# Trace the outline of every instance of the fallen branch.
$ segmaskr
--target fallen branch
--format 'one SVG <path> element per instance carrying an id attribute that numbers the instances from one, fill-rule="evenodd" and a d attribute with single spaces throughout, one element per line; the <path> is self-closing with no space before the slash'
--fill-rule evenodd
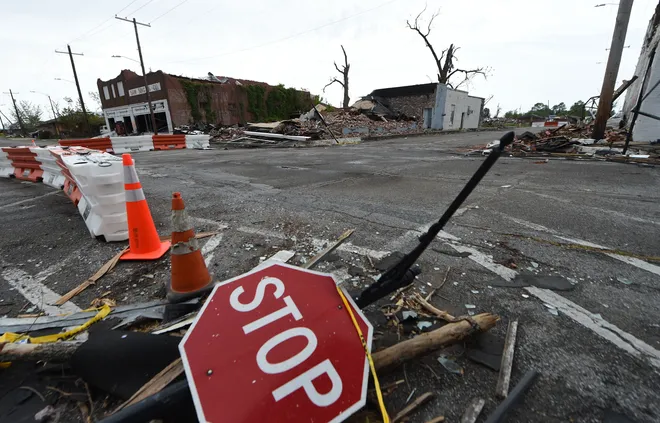
<path id="1" fill-rule="evenodd" d="M 448 322 L 453 322 L 456 320 L 455 317 L 444 311 L 438 309 L 432 305 L 419 294 L 415 294 L 415 299 L 423 308 L 431 313 L 437 317 L 442 319 Z"/>
<path id="2" fill-rule="evenodd" d="M 72 342 L 62 341 L 60 342 L 37 344 L 5 343 L 0 343 L 0 362 L 5 361 L 64 361 L 68 360 L 83 342 Z"/>
<path id="3" fill-rule="evenodd" d="M 406 416 L 423 404 L 432 398 L 435 395 L 431 392 L 427 392 L 419 397 L 409 405 L 399 412 L 391 421 L 393 423 L 400 421 Z"/>
<path id="4" fill-rule="evenodd" d="M 442 282 L 438 287 L 433 289 L 425 298 L 426 301 L 429 301 L 435 293 L 436 292 L 442 288 L 447 281 L 451 268 L 452 267 L 448 266 L 444 278 Z"/>
<path id="5" fill-rule="evenodd" d="M 416 357 L 422 356 L 440 348 L 453 344 L 475 333 L 488 330 L 493 327 L 499 319 L 499 316 L 488 313 L 483 313 L 474 316 L 470 319 L 463 320 L 448 324 L 436 330 L 419 335 L 411 339 L 404 341 L 373 354 L 373 358 L 376 370 L 386 369 L 397 365 Z"/>

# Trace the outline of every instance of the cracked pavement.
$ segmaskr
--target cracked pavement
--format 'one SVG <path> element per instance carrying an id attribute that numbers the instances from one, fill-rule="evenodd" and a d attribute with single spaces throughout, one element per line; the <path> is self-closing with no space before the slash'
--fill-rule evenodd
<path id="1" fill-rule="evenodd" d="M 542 373 L 522 402 L 509 416 L 509 422 L 602 422 L 609 413 L 618 413 L 640 422 L 660 421 L 657 388 L 660 384 L 660 262 L 643 258 L 660 256 L 660 214 L 659 173 L 657 168 L 595 161 L 550 160 L 545 165 L 521 158 L 502 157 L 419 261 L 423 271 L 415 285 L 418 292 L 427 293 L 442 282 L 448 266 L 452 268 L 447 282 L 432 299 L 437 308 L 466 315 L 465 303 L 475 305 L 474 313 L 493 312 L 503 318 L 491 332 L 503 339 L 509 319 L 520 320 L 511 387 L 532 367 Z M 352 238 L 316 270 L 333 272 L 355 294 L 380 273 L 370 265 L 392 251 L 408 252 L 415 244 L 417 236 L 440 216 L 484 158 L 463 156 L 464 148 L 498 139 L 500 132 L 479 132 L 388 140 L 328 148 L 164 151 L 134 154 L 136 165 L 159 232 L 168 233 L 171 192 L 181 191 L 189 214 L 195 218 L 197 231 L 220 230 L 213 247 L 204 252 L 218 281 L 244 273 L 279 250 L 289 249 L 297 253 L 290 263 L 300 264 L 347 229 L 356 228 Z M 1 179 L 3 235 L 0 245 L 0 316 L 34 312 L 41 307 L 27 301 L 19 286 L 34 278 L 53 293 L 62 294 L 81 283 L 125 245 L 91 240 L 80 216 L 64 194 L 55 194 L 46 186 Z M 486 399 L 485 416 L 499 404 L 494 395 L 497 373 L 460 356 L 457 361 L 465 370 L 464 376 L 448 372 L 437 361 L 438 352 L 381 376 L 382 385 L 404 378 L 409 381 L 385 399 L 391 414 L 403 408 L 410 393 L 435 392 L 434 400 L 411 415 L 411 422 L 424 422 L 440 415 L 456 422 L 474 396 Z M 90 301 L 106 291 L 121 304 L 163 297 L 169 264 L 165 261 L 124 264 L 72 300 L 71 307 L 86 308 Z M 561 277 L 570 281 L 573 289 L 565 291 L 495 286 L 492 281 L 513 280 L 518 274 Z M 384 300 L 364 310 L 382 335 L 375 338 L 374 349 L 391 344 L 393 340 L 381 310 Z M 437 251 L 452 250 L 472 253 L 469 257 L 457 257 Z"/>

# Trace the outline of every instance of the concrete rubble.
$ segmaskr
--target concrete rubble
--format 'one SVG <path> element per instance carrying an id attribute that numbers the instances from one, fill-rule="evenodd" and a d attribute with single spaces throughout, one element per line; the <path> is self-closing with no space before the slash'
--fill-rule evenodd
<path id="1" fill-rule="evenodd" d="M 591 158 L 615 161 L 631 161 L 639 163 L 660 164 L 660 145 L 659 141 L 651 142 L 630 142 L 628 150 L 625 155 L 623 154 L 627 133 L 625 129 L 607 129 L 604 140 L 595 140 L 590 138 L 591 130 L 590 126 L 572 125 L 565 125 L 554 129 L 547 129 L 537 133 L 527 131 L 517 135 L 514 143 L 505 150 L 513 156 L 520 157 L 527 157 L 552 156 L 570 158 Z M 483 148 L 469 151 L 468 154 L 487 154 L 498 142 L 494 141 L 486 144 Z"/>

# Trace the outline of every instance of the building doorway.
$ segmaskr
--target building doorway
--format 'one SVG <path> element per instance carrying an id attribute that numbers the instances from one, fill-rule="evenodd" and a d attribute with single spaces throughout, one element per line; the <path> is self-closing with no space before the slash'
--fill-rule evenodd
<path id="1" fill-rule="evenodd" d="M 424 108 L 423 111 L 423 125 L 424 129 L 429 129 L 431 128 L 432 120 L 432 108 Z"/>
<path id="2" fill-rule="evenodd" d="M 158 133 L 169 132 L 170 132 L 169 125 L 168 127 L 167 117 L 165 112 L 161 112 L 159 113 L 155 113 L 154 116 L 156 122 L 156 126 L 158 130 Z"/>
<path id="3" fill-rule="evenodd" d="M 124 125 L 126 132 L 126 134 L 132 134 L 134 131 L 133 125 L 130 117 L 124 117 L 123 119 Z"/>
<path id="4" fill-rule="evenodd" d="M 464 112 L 462 113 L 461 114 L 461 118 L 460 127 L 461 131 L 464 127 L 464 124 L 465 112 Z"/>

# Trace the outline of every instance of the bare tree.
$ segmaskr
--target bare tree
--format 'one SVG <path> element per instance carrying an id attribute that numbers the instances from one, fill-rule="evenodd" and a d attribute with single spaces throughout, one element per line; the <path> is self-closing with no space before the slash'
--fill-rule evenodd
<path id="1" fill-rule="evenodd" d="M 329 83 L 324 86 L 323 91 L 324 93 L 326 88 L 336 82 L 340 84 L 343 88 L 343 107 L 345 110 L 349 108 L 350 99 L 349 96 L 349 76 L 350 64 L 348 63 L 347 54 L 342 44 L 341 47 L 345 61 L 342 69 L 340 69 L 334 61 L 334 65 L 336 69 L 342 76 L 343 81 L 341 81 L 334 76 Z"/>
<path id="2" fill-rule="evenodd" d="M 482 75 L 485 79 L 489 70 L 486 66 L 468 70 L 457 68 L 455 62 L 459 62 L 456 56 L 456 52 L 461 48 L 456 46 L 452 43 L 447 49 L 443 49 L 439 58 L 429 39 L 429 37 L 434 19 L 440 14 L 437 10 L 431 17 L 425 29 L 420 26 L 420 18 L 426 10 L 426 5 L 423 10 L 417 16 L 412 25 L 407 19 L 406 23 L 408 28 L 418 33 L 430 50 L 438 69 L 437 77 L 439 83 L 445 84 L 452 89 L 456 89 L 464 84 L 468 84 L 473 77 L 477 75 Z M 464 76 L 462 80 L 456 84 L 450 81 L 456 74 Z"/>

